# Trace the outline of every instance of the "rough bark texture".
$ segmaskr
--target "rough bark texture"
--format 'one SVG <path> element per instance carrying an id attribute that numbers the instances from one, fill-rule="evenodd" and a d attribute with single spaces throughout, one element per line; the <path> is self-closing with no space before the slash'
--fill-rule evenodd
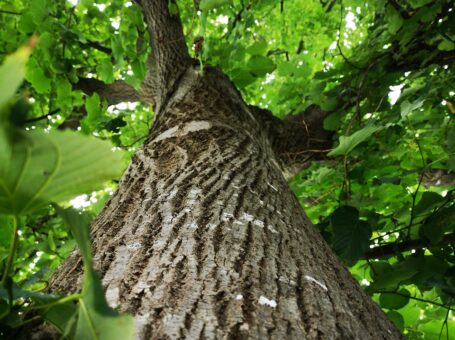
<path id="1" fill-rule="evenodd" d="M 309 112 L 305 121 L 279 121 L 268 112 L 247 106 L 229 80 L 216 68 L 207 68 L 202 72 L 191 65 L 179 18 L 168 10 L 169 0 L 136 0 L 142 8 L 151 35 L 152 53 L 149 63 L 150 69 L 141 94 L 155 105 L 155 120 L 148 139 L 134 157 L 116 192 L 91 227 L 96 267 L 101 276 L 108 301 L 112 306 L 134 315 L 139 339 L 234 339 L 399 339 L 400 334 L 339 261 L 306 217 L 283 175 L 283 169 L 289 167 L 286 152 L 306 151 L 323 146 L 316 139 L 321 133 L 322 112 Z M 57 271 L 50 283 L 51 290 L 67 293 L 76 291 L 81 285 L 81 260 L 75 252 Z"/>
<path id="2" fill-rule="evenodd" d="M 142 339 L 188 338 L 227 339 L 238 338 L 263 339 L 400 339 L 400 334 L 339 261 L 309 221 L 284 179 L 274 148 L 273 134 L 242 100 L 227 78 L 217 69 L 206 69 L 203 76 L 196 69 L 189 67 L 164 108 L 157 116 L 147 141 L 137 153 L 120 183 L 117 191 L 92 226 L 95 260 L 110 304 L 135 316 L 138 337 Z M 79 255 L 73 254 L 54 276 L 50 286 L 54 291 L 69 292 L 76 290 L 81 282 L 81 265 Z"/>

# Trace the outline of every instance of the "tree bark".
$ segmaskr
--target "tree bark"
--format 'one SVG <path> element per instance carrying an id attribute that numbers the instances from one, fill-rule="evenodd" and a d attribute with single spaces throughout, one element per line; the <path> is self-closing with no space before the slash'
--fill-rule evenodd
<path id="1" fill-rule="evenodd" d="M 284 178 L 273 129 L 264 126 L 266 120 L 259 119 L 243 101 L 228 79 L 216 68 L 206 68 L 203 74 L 193 67 L 189 67 L 156 117 L 148 139 L 134 157 L 116 192 L 92 226 L 93 245 L 97 269 L 102 279 L 109 305 L 134 314 L 138 339 L 193 339 L 197 338 L 218 339 L 400 339 L 401 335 L 340 262 L 307 218 Z M 82 267 L 78 254 L 74 253 L 55 274 L 50 284 L 52 290 L 67 293 L 80 288 Z"/>

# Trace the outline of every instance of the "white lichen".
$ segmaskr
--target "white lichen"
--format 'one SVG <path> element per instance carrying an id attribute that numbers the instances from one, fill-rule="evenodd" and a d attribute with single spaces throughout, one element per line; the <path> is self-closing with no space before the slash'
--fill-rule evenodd
<path id="1" fill-rule="evenodd" d="M 254 216 L 247 213 L 244 213 L 243 215 L 243 219 L 248 222 L 250 222 L 254 220 Z"/>
<path id="2" fill-rule="evenodd" d="M 264 305 L 271 306 L 269 307 L 275 308 L 277 306 L 277 302 L 275 300 L 271 300 L 266 297 L 262 296 L 260 296 L 259 301 L 258 299 L 259 304 Z"/>
<path id="3" fill-rule="evenodd" d="M 305 279 L 316 284 L 322 288 L 326 291 L 328 291 L 328 289 L 326 285 L 320 282 L 314 278 L 310 276 L 306 275 L 305 274 Z"/>

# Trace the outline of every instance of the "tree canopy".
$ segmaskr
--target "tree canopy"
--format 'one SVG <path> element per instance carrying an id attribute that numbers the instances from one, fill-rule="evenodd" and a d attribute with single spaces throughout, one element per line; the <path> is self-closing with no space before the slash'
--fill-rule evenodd
<path id="1" fill-rule="evenodd" d="M 453 0 L 280 0 L 170 0 L 169 12 L 180 16 L 193 62 L 203 69 L 208 65 L 221 67 L 248 103 L 271 111 L 276 117 L 306 122 L 312 111 L 323 115 L 324 138 L 316 148 L 295 149 L 290 147 L 283 151 L 296 168 L 289 175 L 289 183 L 311 220 L 365 289 L 408 339 L 448 339 L 455 333 L 455 203 L 455 123 L 455 15 Z M 0 0 L 0 140 L 0 254 L 3 284 L 0 290 L 0 328 L 4 335 L 29 322 L 43 318 L 67 334 L 83 336 L 93 331 L 107 338 L 128 336 L 132 331 L 129 315 L 117 315 L 97 293 L 102 289 L 93 269 L 87 232 L 88 220 L 97 215 L 116 187 L 115 181 L 146 137 L 153 121 L 153 100 L 140 89 L 149 72 L 150 38 L 141 8 L 131 1 Z M 52 272 L 78 243 L 86 265 L 83 293 L 60 298 L 42 293 Z"/>

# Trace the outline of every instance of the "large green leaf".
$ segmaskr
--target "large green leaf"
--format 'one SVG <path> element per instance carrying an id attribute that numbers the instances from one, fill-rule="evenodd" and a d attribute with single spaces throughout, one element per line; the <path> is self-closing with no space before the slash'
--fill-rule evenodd
<path id="1" fill-rule="evenodd" d="M 395 293 L 381 293 L 379 299 L 379 300 L 381 307 L 389 309 L 399 309 L 405 306 L 409 301 L 410 292 L 405 289 L 401 289 Z"/>
<path id="2" fill-rule="evenodd" d="M 77 339 L 87 339 L 126 340 L 134 338 L 134 326 L 133 319 L 130 315 L 124 314 L 120 314 L 108 306 L 104 296 L 104 292 L 98 277 L 92 266 L 92 260 L 89 236 L 89 221 L 86 216 L 73 208 L 63 209 L 59 206 L 55 206 L 56 210 L 70 229 L 78 244 L 83 258 L 84 266 L 84 279 L 82 293 L 82 297 L 79 301 L 77 319 L 73 337 Z"/>
<path id="3" fill-rule="evenodd" d="M 0 109 L 15 95 L 17 89 L 22 82 L 25 75 L 25 65 L 32 50 L 31 45 L 33 44 L 29 44 L 19 49 L 14 53 L 6 58 L 2 65 L 0 67 Z"/>
<path id="4" fill-rule="evenodd" d="M 401 15 L 392 5 L 388 5 L 386 9 L 386 17 L 388 24 L 388 29 L 391 34 L 394 34 L 402 27 L 403 23 L 403 19 Z"/>
<path id="5" fill-rule="evenodd" d="M 248 62 L 247 66 L 250 72 L 256 76 L 257 77 L 262 77 L 269 73 L 273 72 L 275 70 L 276 66 L 273 61 L 269 58 L 265 56 L 257 55 L 253 55 Z"/>
<path id="6" fill-rule="evenodd" d="M 400 107 L 401 111 L 401 116 L 404 117 L 408 115 L 411 112 L 423 106 L 424 100 L 417 100 L 413 102 L 412 103 L 407 100 L 406 100 L 404 101 L 403 101 Z"/>
<path id="7" fill-rule="evenodd" d="M 28 214 L 41 208 L 52 201 L 58 202 L 69 199 L 79 194 L 95 190 L 105 181 L 119 177 L 123 168 L 120 152 L 112 152 L 110 144 L 99 140 L 68 131 L 63 132 L 55 131 L 48 133 L 36 131 L 26 133 L 14 144 L 12 155 L 9 160 L 0 165 L 0 173 L 5 174 L 0 179 L 0 213 L 11 214 Z"/>
<path id="8" fill-rule="evenodd" d="M 17 89 L 22 82 L 25 75 L 25 66 L 35 41 L 33 38 L 29 44 L 20 48 L 14 53 L 6 58 L 4 62 L 0 67 L 0 179 L 4 174 L 1 165 L 6 163 L 11 156 L 11 141 L 14 131 L 10 124 L 9 110 L 7 109 L 6 105 L 16 93 Z"/>
<path id="9" fill-rule="evenodd" d="M 436 244 L 442 240 L 445 232 L 451 232 L 455 231 L 455 205 L 450 206 L 450 207 L 442 209 L 434 215 L 429 217 L 422 226 L 422 231 L 426 238 L 430 240 L 432 244 Z"/>
<path id="10" fill-rule="evenodd" d="M 418 259 L 414 258 L 408 258 L 404 261 L 396 264 L 392 266 L 392 270 L 387 270 L 380 274 L 376 277 L 374 282 L 368 287 L 369 290 L 374 292 L 377 291 L 395 289 L 399 286 L 400 283 L 409 279 L 418 273 L 421 263 Z"/>
<path id="11" fill-rule="evenodd" d="M 356 208 L 347 206 L 343 206 L 333 212 L 330 218 L 334 233 L 333 245 L 336 252 L 342 257 L 349 261 L 356 261 L 363 255 L 368 248 L 371 235 L 371 227 L 367 222 L 359 219 L 359 214 Z"/>
<path id="12" fill-rule="evenodd" d="M 395 325 L 399 330 L 403 331 L 404 327 L 404 321 L 403 317 L 399 312 L 395 311 L 390 311 L 386 314 L 389 318 Z"/>
<path id="13" fill-rule="evenodd" d="M 25 77 L 32 85 L 37 92 L 43 94 L 49 92 L 51 88 L 51 79 L 47 77 L 43 69 L 34 58 L 31 58 L 27 65 L 26 73 Z"/>
<path id="14" fill-rule="evenodd" d="M 381 127 L 372 126 L 368 126 L 356 132 L 349 136 L 340 136 L 340 144 L 334 149 L 327 154 L 330 156 L 348 155 L 356 146 L 365 141 L 374 133 L 381 129 Z"/>

